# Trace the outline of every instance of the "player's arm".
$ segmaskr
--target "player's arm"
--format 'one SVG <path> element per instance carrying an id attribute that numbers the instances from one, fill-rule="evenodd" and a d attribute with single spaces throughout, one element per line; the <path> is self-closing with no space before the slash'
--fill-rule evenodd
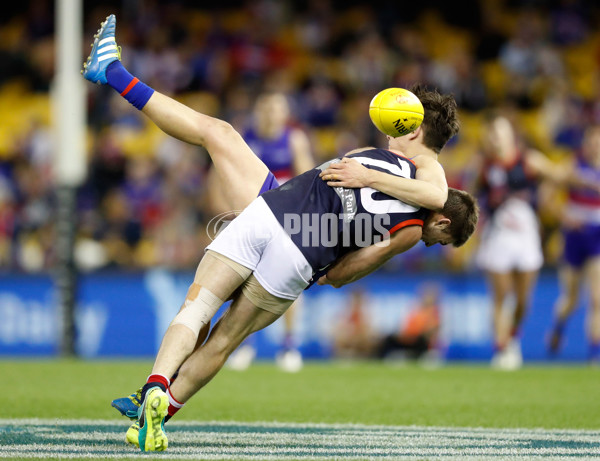
<path id="1" fill-rule="evenodd" d="M 571 186 L 589 188 L 595 190 L 599 190 L 599 186 L 595 180 L 583 177 L 577 173 L 574 163 L 571 161 L 567 163 L 556 163 L 552 161 L 545 155 L 537 150 L 532 149 L 527 152 L 525 157 L 525 161 L 528 171 L 537 176 L 562 186 Z"/>
<path id="2" fill-rule="evenodd" d="M 301 174 L 315 167 L 314 162 L 311 152 L 310 143 L 306 133 L 299 129 L 295 129 L 290 134 L 290 146 L 293 158 L 293 162 L 294 174 L 297 175 Z"/>
<path id="3" fill-rule="evenodd" d="M 529 173 L 535 176 L 552 181 L 558 184 L 567 184 L 569 178 L 572 174 L 572 166 L 564 167 L 553 162 L 542 153 L 533 149 L 531 149 L 526 152 L 524 159 L 525 165 Z"/>
<path id="4" fill-rule="evenodd" d="M 414 206 L 435 210 L 441 210 L 446 202 L 448 194 L 448 186 L 443 168 L 435 159 L 424 156 L 418 156 L 414 159 L 417 170 L 415 179 L 405 178 L 365 167 L 357 161 L 349 158 L 343 158 L 341 162 L 333 163 L 319 175 L 331 186 L 339 186 L 353 188 L 370 187 Z"/>
<path id="5" fill-rule="evenodd" d="M 317 283 L 321 285 L 329 284 L 337 288 L 355 281 L 371 273 L 395 255 L 406 251 L 412 247 L 420 240 L 422 233 L 422 228 L 419 226 L 411 226 L 399 230 L 395 233 L 386 241 L 356 250 L 347 254 L 335 261 L 335 262 L 326 274 L 319 279 Z"/>

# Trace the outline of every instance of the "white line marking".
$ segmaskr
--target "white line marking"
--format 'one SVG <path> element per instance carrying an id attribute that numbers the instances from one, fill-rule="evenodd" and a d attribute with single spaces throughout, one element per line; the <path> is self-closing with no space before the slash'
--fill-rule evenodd
<path id="1" fill-rule="evenodd" d="M 329 459 L 334 458 L 354 460 L 387 458 L 400 459 L 417 459 L 436 457 L 451 459 L 480 459 L 487 456 L 496 459 L 519 459 L 523 457 L 543 457 L 547 459 L 564 459 L 600 457 L 600 431 L 563 429 L 507 429 L 395 426 L 374 426 L 354 424 L 312 424 L 265 422 L 184 422 L 168 424 L 170 443 L 168 459 L 231 459 L 250 460 Z M 98 459 L 137 458 L 142 453 L 124 443 L 124 435 L 129 423 L 125 419 L 107 420 L 0 419 L 0 458 L 94 458 Z"/>
<path id="2" fill-rule="evenodd" d="M 226 427 L 232 427 L 243 426 L 259 428 L 299 428 L 361 430 L 386 430 L 394 432 L 401 430 L 406 431 L 431 432 L 450 433 L 454 434 L 459 433 L 470 434 L 474 432 L 512 433 L 517 434 L 538 433 L 587 434 L 600 437 L 600 430 L 584 429 L 542 428 L 495 428 L 471 427 L 423 426 L 412 425 L 408 426 L 378 425 L 333 423 L 308 423 L 261 421 L 246 422 L 242 421 L 173 421 L 172 426 L 190 426 L 207 427 L 211 426 Z M 75 419 L 21 418 L 16 419 L 0 418 L 0 425 L 40 425 L 57 426 L 80 425 L 117 426 L 128 427 L 132 423 L 124 418 L 112 419 L 91 419 L 87 418 Z"/>

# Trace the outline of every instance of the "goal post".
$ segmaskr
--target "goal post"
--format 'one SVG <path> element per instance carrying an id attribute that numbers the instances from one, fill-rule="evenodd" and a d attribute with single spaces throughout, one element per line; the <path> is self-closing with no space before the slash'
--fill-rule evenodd
<path id="1" fill-rule="evenodd" d="M 74 249 L 77 230 L 77 189 L 85 179 L 87 166 L 85 148 L 86 114 L 85 87 L 80 71 L 82 64 L 82 43 L 83 23 L 82 0 L 57 0 L 55 5 L 56 31 L 56 72 L 52 92 L 53 120 L 56 140 L 54 156 L 53 173 L 56 201 L 56 221 L 55 225 L 57 258 L 54 274 L 57 299 L 61 320 L 60 350 L 63 355 L 72 356 L 76 354 L 76 340 L 75 313 L 77 301 L 77 271 L 74 259 Z"/>

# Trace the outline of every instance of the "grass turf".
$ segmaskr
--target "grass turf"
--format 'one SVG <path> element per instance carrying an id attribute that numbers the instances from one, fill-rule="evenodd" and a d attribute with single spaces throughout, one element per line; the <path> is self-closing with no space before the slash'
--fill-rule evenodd
<path id="1" fill-rule="evenodd" d="M 188 420 L 309 422 L 468 427 L 525 427 L 585 429 L 599 428 L 596 403 L 600 398 L 600 369 L 585 367 L 528 367 L 513 374 L 492 370 L 485 366 L 448 366 L 431 370 L 410 366 L 401 367 L 375 363 L 309 363 L 299 374 L 285 374 L 270 364 L 258 364 L 241 373 L 225 369 L 177 415 L 176 420 Z M 13 403 L 4 407 L 3 418 L 82 418 L 115 419 L 118 413 L 110 407 L 110 401 L 133 391 L 142 384 L 151 367 L 150 362 L 49 360 L 45 361 L 0 361 L 0 373 Z"/>

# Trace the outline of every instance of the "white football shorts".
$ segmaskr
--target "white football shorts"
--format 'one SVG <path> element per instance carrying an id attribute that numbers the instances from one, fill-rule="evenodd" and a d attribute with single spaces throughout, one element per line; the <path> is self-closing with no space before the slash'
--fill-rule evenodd
<path id="1" fill-rule="evenodd" d="M 485 225 L 482 233 L 480 245 L 476 258 L 477 265 L 483 270 L 500 273 L 506 273 L 514 270 L 522 272 L 534 271 L 540 269 L 543 263 L 543 256 L 537 216 L 530 204 L 523 200 L 516 198 L 510 198 L 498 209 Z"/>
<path id="2" fill-rule="evenodd" d="M 259 196 L 238 216 L 229 223 L 206 249 L 219 253 L 252 270 L 259 283 L 273 296 L 293 300 L 297 298 L 308 285 L 313 273 L 312 268 L 304 256 L 296 246 L 280 224 L 264 200 Z"/>

